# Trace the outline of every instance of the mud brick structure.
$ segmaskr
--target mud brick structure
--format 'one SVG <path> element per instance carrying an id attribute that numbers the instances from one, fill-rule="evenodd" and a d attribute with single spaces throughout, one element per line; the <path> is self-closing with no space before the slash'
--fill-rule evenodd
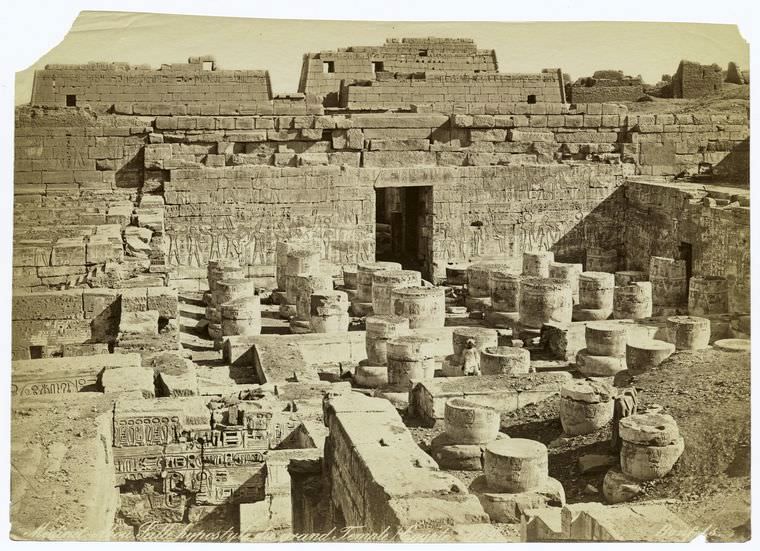
<path id="1" fill-rule="evenodd" d="M 561 68 L 522 73 L 499 72 L 494 50 L 480 50 L 471 39 L 408 38 L 305 55 L 298 92 L 273 95 L 267 71 L 221 70 L 210 55 L 156 68 L 118 63 L 51 65 L 36 73 L 31 104 L 17 107 L 15 117 L 12 384 L 13 536 L 33 540 L 52 522 L 61 540 L 182 541 L 222 533 L 239 542 L 324 539 L 414 542 L 500 541 L 523 541 L 669 539 L 641 527 L 642 518 L 657 531 L 666 518 L 680 541 L 690 529 L 671 510 L 578 503 L 631 500 L 626 471 L 644 452 L 632 448 L 621 469 L 619 455 L 577 459 L 582 449 L 607 447 L 610 411 L 627 386 L 635 385 L 643 400 L 669 408 L 683 438 L 683 463 L 651 488 L 666 496 L 697 462 L 705 440 L 684 413 L 680 389 L 705 383 L 699 393 L 741 380 L 740 368 L 749 362 L 750 226 L 748 109 L 688 100 L 720 90 L 721 70 L 683 62 L 672 83 L 679 102 L 661 98 L 655 114 L 641 106 L 642 80 L 606 70 L 568 86 Z M 507 470 L 535 480 L 512 488 L 499 483 Z M 461 472 L 486 468 L 477 482 Z M 607 379 L 584 382 L 583 373 Z"/>
<path id="2" fill-rule="evenodd" d="M 722 70 L 717 64 L 707 65 L 702 65 L 698 63 L 682 60 L 672 78 L 671 85 L 674 98 L 695 98 L 713 94 L 721 90 L 724 79 L 724 75 Z"/>
<path id="3" fill-rule="evenodd" d="M 304 54 L 298 91 L 302 93 L 324 96 L 325 106 L 337 106 L 342 80 L 374 80 L 379 73 L 446 72 L 464 74 L 497 72 L 497 62 L 494 50 L 479 50 L 472 39 L 422 38 L 404 38 L 400 39 L 387 39 L 383 46 L 356 46 L 330 51 Z"/>
<path id="4" fill-rule="evenodd" d="M 581 78 L 568 85 L 568 101 L 575 103 L 604 103 L 637 101 L 645 95 L 641 77 L 624 76 L 622 71 L 595 71 L 592 77 Z"/>

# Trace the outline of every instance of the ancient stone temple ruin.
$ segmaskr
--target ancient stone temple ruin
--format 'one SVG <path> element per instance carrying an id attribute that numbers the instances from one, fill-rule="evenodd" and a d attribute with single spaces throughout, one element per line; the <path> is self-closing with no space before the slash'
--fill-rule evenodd
<path id="1" fill-rule="evenodd" d="M 209 541 L 688 541 L 702 529 L 693 510 L 664 502 L 695 467 L 709 442 L 675 388 L 706 384 L 729 369 L 742 382 L 749 373 L 749 110 L 693 108 L 683 103 L 651 113 L 637 109 L 642 82 L 608 70 L 568 87 L 560 68 L 518 74 L 500 71 L 494 50 L 481 50 L 469 38 L 392 39 L 381 45 L 305 54 L 297 93 L 273 94 L 268 71 L 222 69 L 211 55 L 157 68 L 105 62 L 48 66 L 35 74 L 31 103 L 15 109 L 12 380 L 13 536 L 19 539 Z M 711 463 L 738 469 L 749 424 L 749 404 L 736 412 L 723 449 L 741 450 Z M 691 66 L 681 64 L 678 89 L 689 98 Z M 731 400 L 749 400 L 749 385 Z M 694 373 L 672 380 L 685 365 Z"/>

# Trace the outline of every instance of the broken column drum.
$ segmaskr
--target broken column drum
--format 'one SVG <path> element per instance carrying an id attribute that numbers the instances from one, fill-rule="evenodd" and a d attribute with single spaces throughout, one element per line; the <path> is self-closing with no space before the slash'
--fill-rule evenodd
<path id="1" fill-rule="evenodd" d="M 519 312 L 519 297 L 521 276 L 507 271 L 494 269 L 488 273 L 489 283 L 489 290 L 491 301 L 491 306 L 494 311 L 503 312 Z"/>
<path id="2" fill-rule="evenodd" d="M 410 287 L 421 287 L 421 276 L 420 272 L 409 270 L 383 270 L 372 273 L 372 295 L 373 313 L 379 315 L 389 315 L 393 313 L 392 306 L 392 298 L 391 294 L 394 289 Z"/>
<path id="3" fill-rule="evenodd" d="M 545 278 L 549 278 L 550 264 L 554 262 L 554 253 L 550 251 L 531 251 L 523 253 L 523 262 L 522 275 L 529 277 Z"/>
<path id="4" fill-rule="evenodd" d="M 350 267 L 344 266 L 342 270 L 343 278 L 343 285 L 346 289 L 353 290 L 357 290 L 357 269 L 356 264 Z"/>
<path id="5" fill-rule="evenodd" d="M 276 272 L 277 288 L 282 291 L 286 291 L 286 277 L 288 273 L 287 265 L 288 261 L 287 257 L 293 250 L 300 249 L 308 249 L 308 242 L 296 240 L 285 240 L 276 242 L 276 249 L 275 253 L 276 257 Z"/>
<path id="6" fill-rule="evenodd" d="M 524 348 L 520 348 L 503 346 L 495 346 L 482 349 L 480 357 L 480 367 L 482 375 L 495 375 L 506 374 L 510 375 L 530 373 L 530 354 L 528 350 Z"/>
<path id="7" fill-rule="evenodd" d="M 490 490 L 511 493 L 525 492 L 546 485 L 548 477 L 548 450 L 544 444 L 532 440 L 517 438 L 492 441 L 485 449 L 484 460 L 484 473 Z"/>
<path id="8" fill-rule="evenodd" d="M 333 284 L 332 275 L 325 273 L 317 274 L 299 274 L 288 277 L 288 289 L 287 294 L 293 297 L 293 302 L 296 307 L 296 319 L 309 322 L 311 313 L 311 296 L 314 292 L 333 291 Z"/>
<path id="9" fill-rule="evenodd" d="M 234 300 L 221 305 L 221 317 L 222 333 L 224 336 L 247 335 L 257 335 L 261 333 L 261 317 L 260 298 L 257 294 L 253 296 Z"/>
<path id="10" fill-rule="evenodd" d="M 436 366 L 435 357 L 435 340 L 429 337 L 413 335 L 407 335 L 392 339 L 387 342 L 388 376 L 389 384 L 406 388 L 411 388 L 411 380 L 433 378 Z"/>
<path id="11" fill-rule="evenodd" d="M 613 307 L 614 289 L 614 274 L 605 272 L 589 271 L 579 274 L 579 306 L 584 309 L 599 310 L 612 312 Z"/>
<path id="12" fill-rule="evenodd" d="M 656 480 L 663 477 L 670 471 L 683 452 L 684 448 L 684 440 L 674 419 L 669 415 L 658 413 L 643 413 L 622 418 L 619 423 L 619 432 L 622 443 L 620 455 L 621 471 L 627 476 L 640 481 Z"/>
<path id="13" fill-rule="evenodd" d="M 603 427 L 613 418 L 614 392 L 612 387 L 607 383 L 590 379 L 568 381 L 560 390 L 560 420 L 565 434 L 572 436 L 592 433 Z"/>
<path id="14" fill-rule="evenodd" d="M 627 285 L 619 286 L 614 288 L 613 313 L 613 319 L 642 319 L 652 317 L 652 286 L 651 282 L 634 282 Z"/>
<path id="15" fill-rule="evenodd" d="M 727 279 L 723 277 L 713 276 L 696 276 L 689 279 L 688 302 L 688 311 L 690 315 L 698 315 L 720 314 L 728 312 L 728 288 Z"/>
<path id="16" fill-rule="evenodd" d="M 676 350 L 696 350 L 708 348 L 711 331 L 711 324 L 709 319 L 695 316 L 673 316 L 666 319 L 667 327 L 668 340 L 675 345 Z"/>
<path id="17" fill-rule="evenodd" d="M 366 317 L 365 325 L 366 329 L 365 337 L 367 360 L 370 365 L 381 366 L 387 365 L 387 342 L 391 339 L 408 334 L 409 332 L 409 319 L 398 316 L 373 316 Z"/>
<path id="18" fill-rule="evenodd" d="M 572 316 L 572 290 L 569 282 L 560 280 L 529 277 L 522 280 L 520 291 L 519 312 L 519 320 L 523 326 L 534 329 L 540 329 L 544 323 L 570 323 Z"/>
<path id="19" fill-rule="evenodd" d="M 612 273 L 616 272 L 618 264 L 618 252 L 614 249 L 604 249 L 596 247 L 587 248 L 586 257 L 586 271 L 593 272 L 605 272 Z"/>
<path id="20" fill-rule="evenodd" d="M 563 263 L 552 262 L 549 267 L 549 277 L 555 279 L 565 280 L 570 283 L 573 297 L 573 303 L 576 304 L 579 302 L 579 278 L 580 274 L 583 270 L 583 264 Z"/>
<path id="21" fill-rule="evenodd" d="M 402 270 L 401 264 L 394 262 L 372 262 L 372 263 L 358 264 L 356 277 L 357 283 L 357 296 L 356 301 L 367 303 L 372 303 L 372 276 L 374 272 L 385 270 Z"/>
<path id="22" fill-rule="evenodd" d="M 446 277 L 446 283 L 449 285 L 458 285 L 456 286 L 466 285 L 468 281 L 467 276 L 467 271 L 469 264 L 459 263 L 461 264 L 448 264 L 445 269 Z"/>
<path id="23" fill-rule="evenodd" d="M 444 412 L 445 431 L 451 441 L 458 444 L 484 444 L 496 439 L 499 432 L 501 420 L 499 411 L 493 408 L 485 407 L 462 398 L 452 398 L 446 402 Z"/>
<path id="24" fill-rule="evenodd" d="M 407 287 L 393 290 L 391 294 L 393 306 L 393 314 L 408 318 L 410 322 L 410 328 L 428 328 L 445 327 L 445 289 L 438 287 Z"/>
<path id="25" fill-rule="evenodd" d="M 591 355 L 621 357 L 625 355 L 628 331 L 626 327 L 617 323 L 601 321 L 603 322 L 591 322 L 586 325 L 585 330 L 586 348 Z"/>
<path id="26" fill-rule="evenodd" d="M 212 294 L 215 290 L 217 282 L 223 279 L 244 279 L 246 276 L 245 272 L 240 266 L 237 260 L 229 259 L 210 260 L 207 265 L 207 278 L 209 290 Z"/>
<path id="27" fill-rule="evenodd" d="M 347 294 L 342 291 L 320 291 L 311 294 L 310 321 L 312 332 L 319 333 L 347 332 L 349 324 L 348 308 L 349 304 Z"/>
<path id="28" fill-rule="evenodd" d="M 676 260 L 669 258 L 652 256 L 650 260 L 649 271 L 649 280 L 652 285 L 653 306 L 672 307 L 683 306 L 687 301 L 687 291 L 686 262 L 682 260 Z"/>
<path id="29" fill-rule="evenodd" d="M 217 281 L 216 287 L 213 293 L 213 298 L 216 305 L 220 305 L 235 300 L 243 298 L 249 298 L 255 296 L 255 285 L 252 279 L 226 279 Z"/>
<path id="30" fill-rule="evenodd" d="M 657 366 L 675 351 L 675 345 L 671 343 L 660 340 L 651 339 L 626 343 L 626 364 L 630 372 L 635 373 L 640 373 Z"/>
<path id="31" fill-rule="evenodd" d="M 491 271 L 501 271 L 508 272 L 512 270 L 510 264 L 495 262 L 478 262 L 470 265 L 467 269 L 467 296 L 474 298 L 485 298 L 490 297 L 489 275 Z"/>

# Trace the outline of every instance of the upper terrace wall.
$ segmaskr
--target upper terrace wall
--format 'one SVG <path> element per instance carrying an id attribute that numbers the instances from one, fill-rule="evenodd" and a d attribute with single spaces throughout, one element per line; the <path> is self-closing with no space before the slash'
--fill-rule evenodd
<path id="1" fill-rule="evenodd" d="M 334 51 L 323 51 L 304 55 L 298 91 L 305 93 L 319 95 L 325 98 L 325 106 L 337 106 L 341 80 L 370 80 L 375 78 L 377 69 L 382 65 L 382 70 L 390 73 L 422 71 L 443 71 L 455 73 L 495 72 L 497 68 L 495 50 L 478 50 L 472 39 L 410 38 L 388 39 L 383 46 L 371 46 L 351 47 Z"/>
<path id="2" fill-rule="evenodd" d="M 381 75 L 378 80 L 353 84 L 349 83 L 341 91 L 341 106 L 351 109 L 409 109 L 412 104 L 430 105 L 433 111 L 446 112 L 471 112 L 464 109 L 472 105 L 497 105 L 506 107 L 496 112 L 517 113 L 515 104 L 561 104 L 564 100 L 563 83 L 561 71 L 548 69 L 541 73 L 529 74 L 465 74 L 429 73 L 385 78 Z"/>
<path id="3" fill-rule="evenodd" d="M 713 94 L 717 91 L 721 90 L 724 77 L 721 69 L 717 64 L 709 65 L 702 65 L 698 63 L 687 61 L 681 61 L 676 72 L 673 76 L 672 81 L 673 98 L 697 98 Z"/>
<path id="4" fill-rule="evenodd" d="M 68 273 L 88 270 L 87 246 L 99 232 L 108 241 L 120 232 L 126 260 L 132 258 L 128 231 L 149 228 L 149 270 L 195 283 L 206 279 L 205 262 L 219 256 L 236 257 L 249 267 L 250 276 L 273 276 L 275 241 L 298 236 L 316 240 L 324 256 L 336 266 L 375 258 L 375 187 L 424 186 L 431 189 L 430 208 L 422 233 L 427 239 L 428 272 L 441 275 L 447 261 L 551 247 L 563 258 L 581 261 L 585 246 L 611 246 L 623 242 L 618 230 L 625 205 L 618 191 L 626 175 L 675 175 L 686 169 L 696 172 L 700 162 L 712 162 L 715 172 L 743 180 L 748 168 L 748 130 L 745 116 L 708 113 L 635 115 L 616 105 L 525 104 L 525 115 L 406 113 L 276 116 L 215 115 L 102 115 L 97 118 L 80 109 L 20 110 L 17 116 L 14 285 L 41 287 L 65 282 Z M 117 223 L 117 234 L 92 227 Z"/>
<path id="5" fill-rule="evenodd" d="M 207 57 L 190 58 L 190 63 L 166 65 L 154 70 L 148 66 L 131 66 L 125 63 L 91 63 L 79 65 L 46 65 L 45 69 L 35 71 L 31 103 L 40 106 L 80 106 L 88 104 L 94 108 L 102 107 L 108 108 L 115 103 L 143 104 L 162 103 L 180 103 L 185 104 L 231 102 L 264 102 L 271 99 L 271 89 L 268 71 L 240 70 L 216 70 L 213 66 L 213 58 Z"/>

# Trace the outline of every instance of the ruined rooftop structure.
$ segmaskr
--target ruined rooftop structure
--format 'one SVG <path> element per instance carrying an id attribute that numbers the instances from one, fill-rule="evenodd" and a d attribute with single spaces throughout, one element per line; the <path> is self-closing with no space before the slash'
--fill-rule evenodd
<path id="1" fill-rule="evenodd" d="M 567 100 L 560 68 L 520 74 L 498 73 L 494 52 L 465 39 L 389 39 L 383 46 L 306 54 L 299 93 L 273 95 L 267 71 L 220 70 L 210 55 L 154 69 L 115 63 L 49 66 L 36 73 L 31 104 L 17 108 L 15 124 L 12 371 L 13 536 L 22 539 L 152 541 L 584 541 L 689 541 L 702 527 L 704 502 L 686 498 L 706 486 L 748 501 L 750 284 L 748 110 L 672 102 L 653 113 L 637 110 L 636 98 Z M 728 523 L 719 538 L 743 539 L 749 510 L 739 505 L 717 520 Z M 594 73 L 598 82 L 629 82 L 619 73 Z M 696 400 L 682 391 L 687 380 L 707 399 Z"/>
<path id="2" fill-rule="evenodd" d="M 595 71 L 592 77 L 580 78 L 569 86 L 568 100 L 574 103 L 596 103 L 636 101 L 644 96 L 643 83 L 640 76 L 636 77 L 625 76 L 622 71 L 605 70 L 603 71 Z"/>

